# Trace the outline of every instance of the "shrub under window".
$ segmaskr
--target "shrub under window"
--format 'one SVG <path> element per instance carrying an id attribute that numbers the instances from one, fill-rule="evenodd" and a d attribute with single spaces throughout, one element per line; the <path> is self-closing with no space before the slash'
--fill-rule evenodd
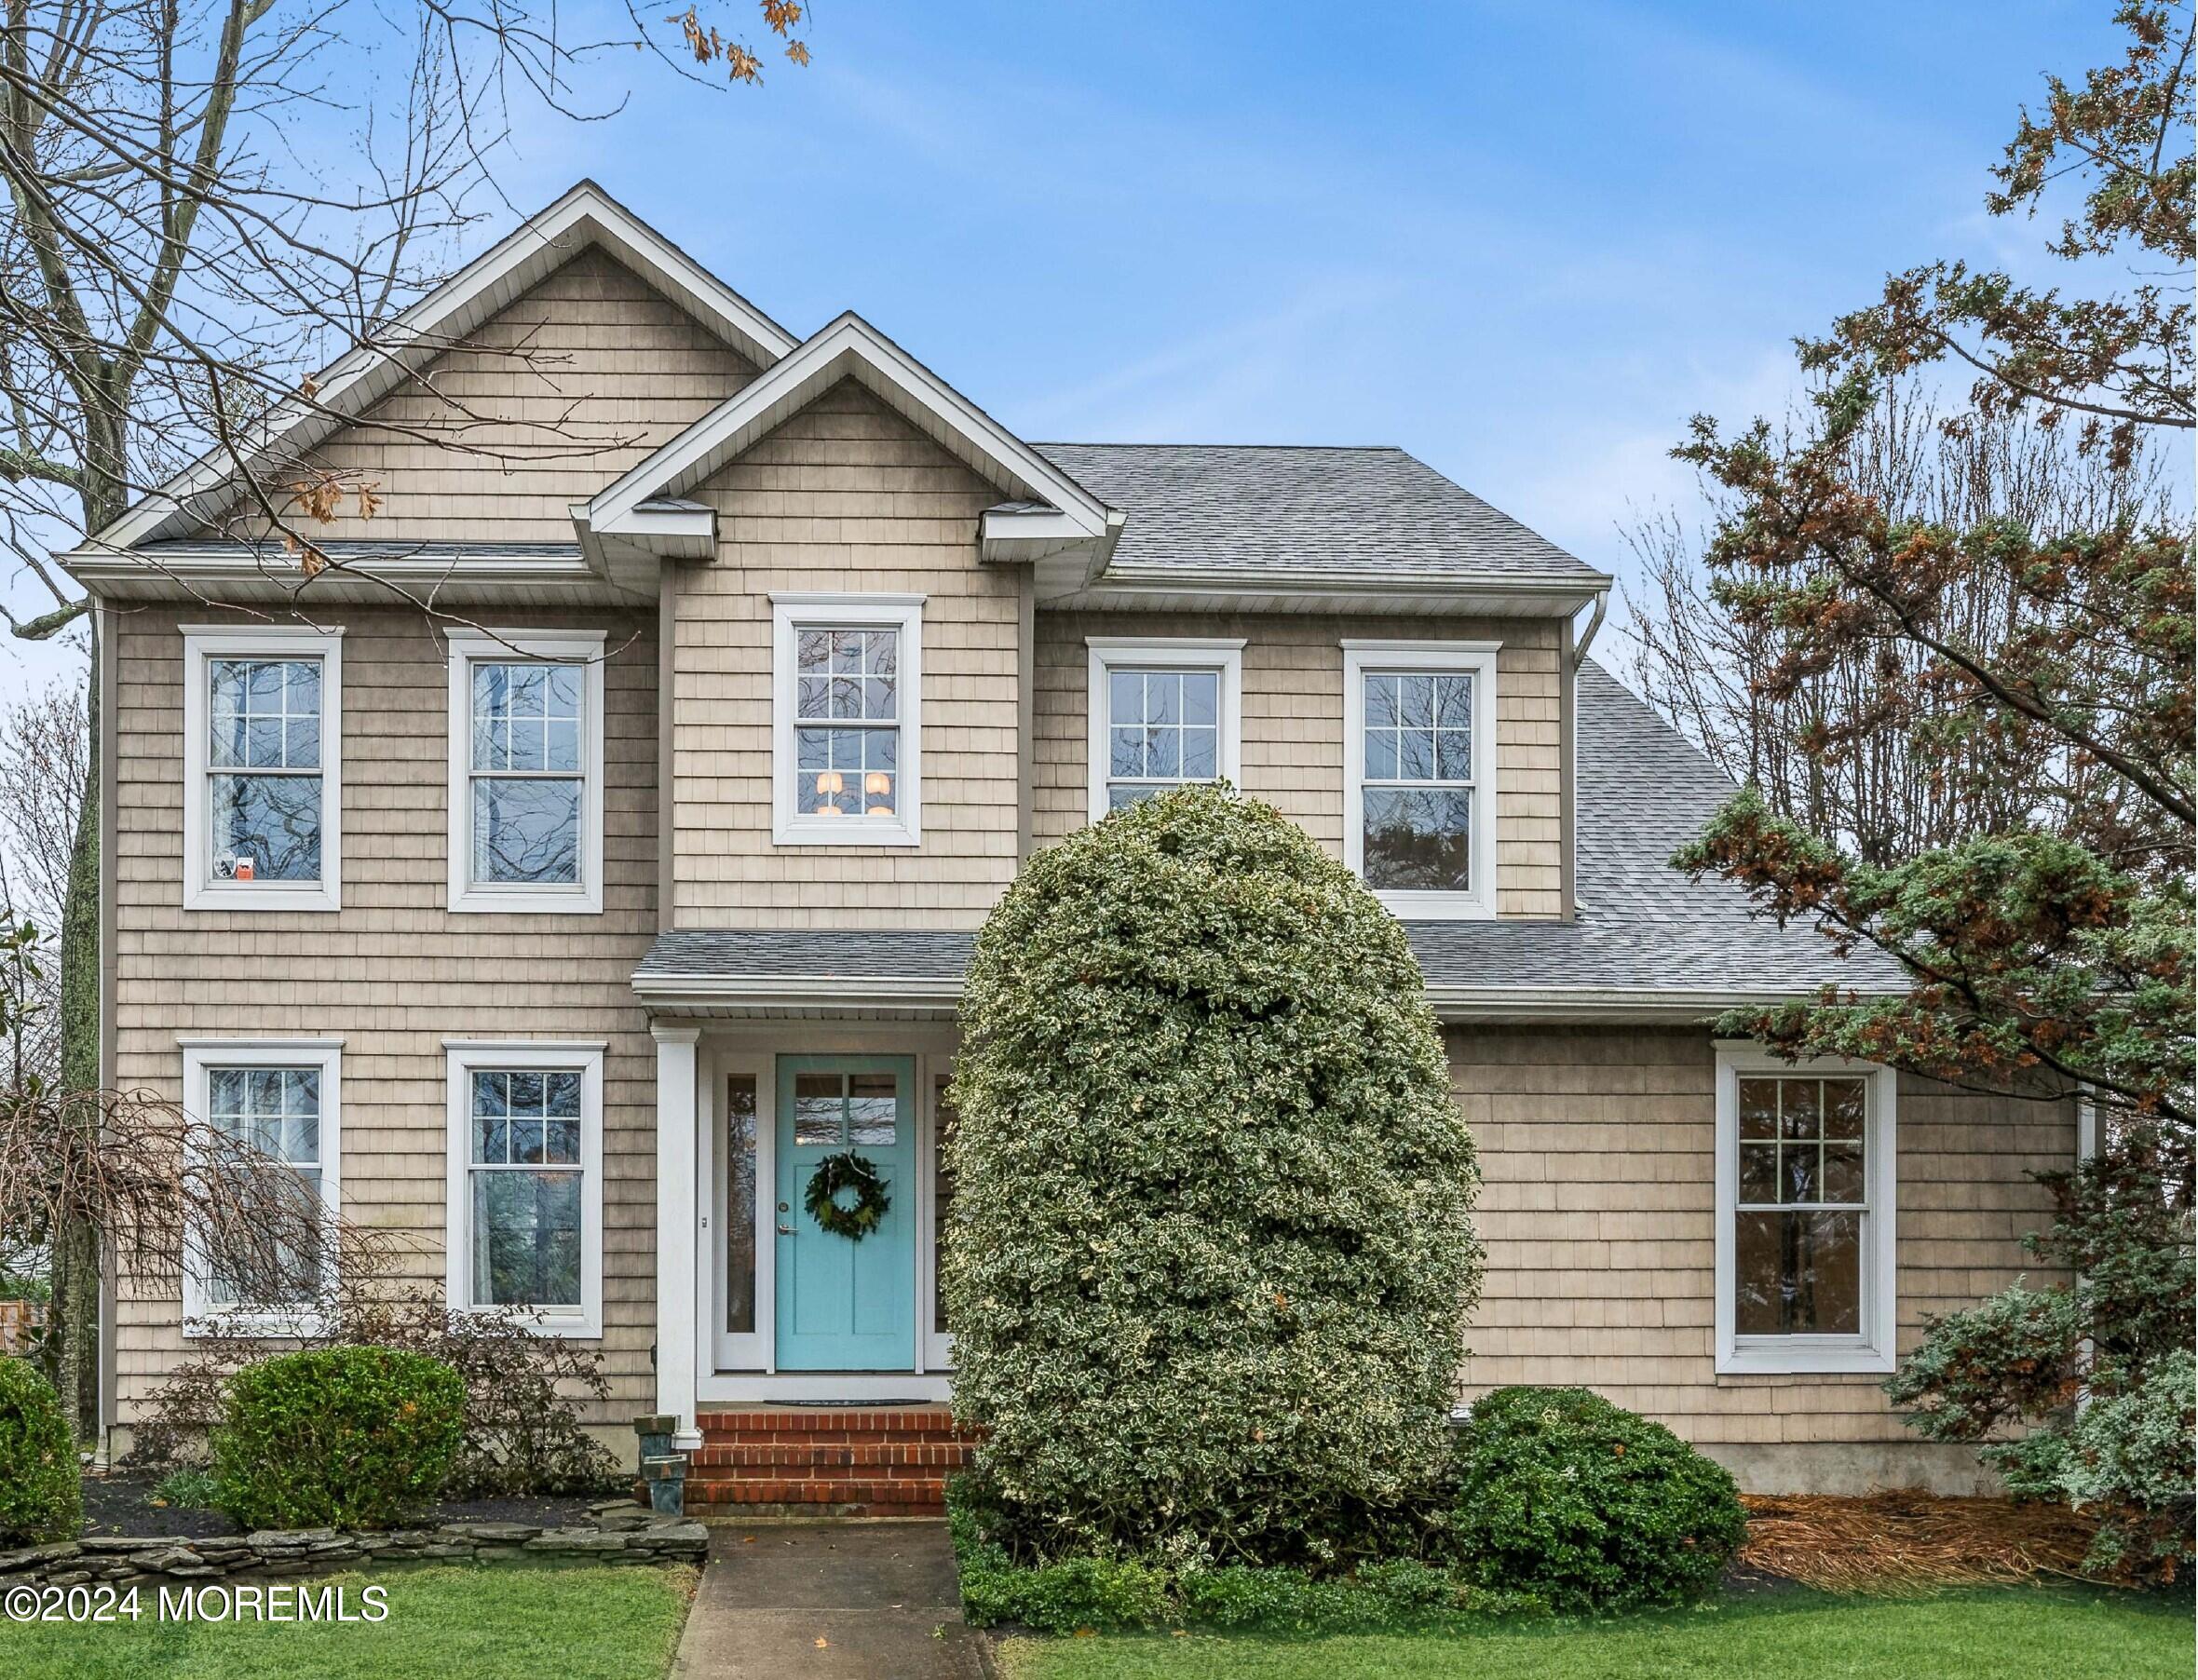
<path id="1" fill-rule="evenodd" d="M 56 1392 L 27 1362 L 0 1356 L 0 1544 L 75 1538 L 83 1516 L 78 1456 L 72 1431 Z"/>
<path id="2" fill-rule="evenodd" d="M 1262 1563 L 1323 1559 L 1368 1533 L 1367 1514 L 1415 1499 L 1440 1475 L 1454 1380 L 1480 1266 L 1469 1216 L 1476 1181 L 1472 1139 L 1449 1097 L 1443 1046 L 1403 928 L 1351 874 L 1279 813 L 1217 787 L 1192 787 L 1137 803 L 1038 857 L 1005 896 L 980 935 L 966 990 L 951 1163 L 957 1190 L 942 1270 L 949 1318 L 957 1329 L 956 1409 L 988 1431 L 976 1461 L 1026 1555 L 1169 1548 Z"/>
<path id="3" fill-rule="evenodd" d="M 452 1366 L 423 1355 L 377 1347 L 348 1347 L 282 1354 L 246 1366 L 231 1377 L 223 1422 L 212 1433 L 212 1459 L 224 1510 L 245 1527 L 387 1527 L 435 1501 L 442 1490 L 464 1435 L 465 1384 Z"/>
<path id="4" fill-rule="evenodd" d="M 1637 1609 L 1687 1604 L 1711 1593 L 1743 1538 L 1744 1516 L 1730 1474 L 1668 1430 L 1581 1389 L 1511 1388 L 1477 1401 L 1457 1442 L 1459 1461 L 1453 1531 L 1464 1572 L 1486 1588 L 1532 1594 L 1560 1613 Z"/>

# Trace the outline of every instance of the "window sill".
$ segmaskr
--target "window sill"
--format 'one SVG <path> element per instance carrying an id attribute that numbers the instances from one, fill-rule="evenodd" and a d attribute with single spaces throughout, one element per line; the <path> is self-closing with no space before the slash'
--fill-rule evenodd
<path id="1" fill-rule="evenodd" d="M 534 1335 L 569 1339 L 593 1340 L 602 1338 L 603 1332 L 600 1313 L 575 1312 L 562 1313 L 517 1313 L 512 1321 Z M 496 1307 L 460 1304 L 450 1308 L 455 1313 L 484 1315 L 497 1311 Z"/>
<path id="2" fill-rule="evenodd" d="M 182 1334 L 186 1340 L 216 1338 L 254 1339 L 294 1339 L 320 1335 L 325 1325 L 319 1312 L 279 1313 L 242 1313 L 208 1309 L 196 1316 L 187 1316 L 182 1323 Z"/>
<path id="3" fill-rule="evenodd" d="M 330 914 L 340 911 L 340 882 L 331 881 L 316 885 L 280 886 L 273 884 L 205 884 L 185 889 L 184 909 L 191 912 L 225 911 Z"/>
<path id="4" fill-rule="evenodd" d="M 578 888 L 500 890 L 454 887 L 447 903 L 452 914 L 600 915 L 603 908 L 600 890 L 593 887 Z"/>
<path id="5" fill-rule="evenodd" d="M 1795 1338 L 1791 1345 L 1780 1345 L 1771 1340 L 1753 1341 L 1725 1348 L 1716 1358 L 1716 1371 L 1718 1375 L 1890 1375 L 1897 1366 L 1895 1357 L 1873 1344 L 1857 1340 L 1816 1341 Z"/>
<path id="6" fill-rule="evenodd" d="M 775 846 L 827 846 L 849 848 L 867 847 L 914 847 L 920 844 L 919 833 L 905 822 L 880 822 L 872 827 L 867 820 L 858 818 L 844 823 L 793 822 L 776 827 L 772 838 Z"/>
<path id="7" fill-rule="evenodd" d="M 1495 919 L 1495 911 L 1484 901 L 1472 895 L 1438 892 L 1403 891 L 1375 889 L 1375 897 L 1401 921 L 1460 921 Z"/>

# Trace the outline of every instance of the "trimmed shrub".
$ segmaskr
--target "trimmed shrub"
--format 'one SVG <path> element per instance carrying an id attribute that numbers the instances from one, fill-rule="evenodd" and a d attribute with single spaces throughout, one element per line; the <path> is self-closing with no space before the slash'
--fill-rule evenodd
<path id="1" fill-rule="evenodd" d="M 451 1366 L 425 1356 L 380 1348 L 356 1347 L 288 1353 L 248 1364 L 230 1379 L 226 1413 L 212 1435 L 212 1465 L 223 1509 L 246 1528 L 388 1527 L 439 1497 L 463 1437 L 465 1385 Z"/>
<path id="2" fill-rule="evenodd" d="M 1008 891 L 979 936 L 964 997 L 951 1164 L 957 1185 L 942 1280 L 957 1339 L 956 1411 L 987 1431 L 976 1461 L 1010 1518 L 1010 1545 L 1026 1558 L 1093 1553 L 1321 1563 L 1364 1542 L 1377 1516 L 1426 1497 L 1446 1464 L 1445 1423 L 1480 1267 L 1469 1213 L 1477 1182 L 1472 1140 L 1450 1097 L 1442 1042 L 1402 927 L 1350 874 L 1276 811 L 1214 786 L 1171 792 L 1119 812 L 1040 855 Z"/>
<path id="3" fill-rule="evenodd" d="M 1458 1433 L 1459 1474 L 1452 1530 L 1464 1573 L 1486 1588 L 1533 1594 L 1562 1614 L 1648 1608 L 1690 1604 L 1712 1592 L 1744 1536 L 1744 1516 L 1730 1475 L 1663 1427 L 1638 1416 L 1585 1389 L 1511 1388 L 1482 1398 Z"/>
<path id="4" fill-rule="evenodd" d="M 1131 1559 L 1079 1556 L 1043 1564 L 1019 1565 L 989 1538 L 966 1478 L 950 1490 L 949 1506 L 966 1619 L 974 1626 L 1016 1624 L 1052 1633 L 1196 1628 L 1219 1633 L 1319 1635 L 1356 1632 L 1465 1629 L 1499 1617 L 1546 1614 L 1543 1605 L 1524 1595 L 1486 1592 L 1457 1573 L 1409 1559 L 1364 1564 L 1350 1577 L 1320 1578 L 1294 1566 L 1197 1565 L 1171 1567 Z"/>
<path id="5" fill-rule="evenodd" d="M 75 1441 L 57 1394 L 26 1361 L 0 1357 L 0 1543 L 36 1542 L 75 1538 L 83 1521 L 80 1468 Z"/>

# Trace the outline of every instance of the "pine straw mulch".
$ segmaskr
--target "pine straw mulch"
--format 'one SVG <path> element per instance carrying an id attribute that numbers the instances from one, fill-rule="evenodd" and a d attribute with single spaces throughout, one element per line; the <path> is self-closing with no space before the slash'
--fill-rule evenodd
<path id="1" fill-rule="evenodd" d="M 1744 1567 L 1831 1592 L 1893 1595 L 1934 1589 L 2025 1582 L 2042 1575 L 2078 1577 L 2097 1524 L 2059 1506 L 1999 1498 L 1939 1497 L 1913 1489 L 1862 1496 L 1743 1496 L 1750 1521 L 1737 1562 Z"/>

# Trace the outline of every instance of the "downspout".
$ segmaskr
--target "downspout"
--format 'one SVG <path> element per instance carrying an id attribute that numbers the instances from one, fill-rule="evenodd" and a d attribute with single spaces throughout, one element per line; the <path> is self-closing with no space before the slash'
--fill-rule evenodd
<path id="1" fill-rule="evenodd" d="M 1608 589 L 1605 589 L 1596 592 L 1590 620 L 1574 647 L 1571 659 L 1572 671 L 1576 673 L 1583 661 L 1607 615 Z"/>
<path id="2" fill-rule="evenodd" d="M 1608 590 L 1604 589 L 1594 594 L 1593 614 L 1583 632 L 1575 637 L 1574 621 L 1569 616 L 1563 620 L 1564 667 L 1559 693 L 1561 746 L 1560 805 L 1560 915 L 1567 922 L 1577 920 L 1579 907 L 1577 894 L 1577 795 L 1578 775 L 1577 723 L 1578 718 L 1577 674 L 1606 616 Z"/>

